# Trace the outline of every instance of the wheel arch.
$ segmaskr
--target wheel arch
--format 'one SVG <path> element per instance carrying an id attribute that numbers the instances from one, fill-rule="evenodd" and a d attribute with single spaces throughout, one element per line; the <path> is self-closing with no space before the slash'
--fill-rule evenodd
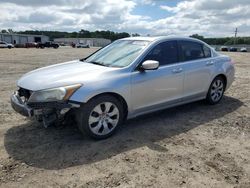
<path id="1" fill-rule="evenodd" d="M 217 75 L 213 78 L 213 80 L 218 77 L 219 77 L 223 78 L 225 86 L 224 87 L 225 90 L 227 87 L 227 78 L 225 74 L 222 73 Z"/>
<path id="2" fill-rule="evenodd" d="M 86 101 L 87 102 L 88 102 L 93 99 L 97 97 L 99 97 L 105 95 L 109 95 L 114 97 L 120 101 L 121 101 L 123 107 L 124 113 L 124 119 L 126 119 L 128 114 L 128 105 L 124 97 L 121 95 L 117 93 L 113 92 L 102 92 L 104 93 L 100 93 L 93 96 Z"/>

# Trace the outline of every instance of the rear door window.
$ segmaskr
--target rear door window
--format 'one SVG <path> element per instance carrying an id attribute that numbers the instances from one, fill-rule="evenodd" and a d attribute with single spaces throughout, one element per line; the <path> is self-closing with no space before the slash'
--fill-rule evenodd
<path id="1" fill-rule="evenodd" d="M 165 41 L 167 42 L 163 42 L 155 46 L 147 55 L 144 59 L 144 61 L 149 60 L 154 60 L 159 61 L 160 66 L 164 66 L 165 65 L 174 63 L 178 62 L 178 49 L 177 42 L 175 41 Z"/>
<path id="2" fill-rule="evenodd" d="M 203 44 L 203 49 L 205 58 L 207 58 L 211 57 L 211 49 L 204 45 Z"/>
<path id="3" fill-rule="evenodd" d="M 198 59 L 205 58 L 205 56 L 203 50 L 203 45 L 197 42 L 189 41 L 179 41 L 180 57 L 181 61 L 187 61 L 194 60 Z"/>

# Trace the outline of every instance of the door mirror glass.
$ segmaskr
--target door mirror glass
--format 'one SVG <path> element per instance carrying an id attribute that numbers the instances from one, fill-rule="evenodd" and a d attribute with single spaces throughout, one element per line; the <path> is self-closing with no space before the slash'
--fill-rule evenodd
<path id="1" fill-rule="evenodd" d="M 158 69 L 159 65 L 159 62 L 154 60 L 147 60 L 143 62 L 141 67 L 143 71 L 144 70 L 154 70 Z"/>

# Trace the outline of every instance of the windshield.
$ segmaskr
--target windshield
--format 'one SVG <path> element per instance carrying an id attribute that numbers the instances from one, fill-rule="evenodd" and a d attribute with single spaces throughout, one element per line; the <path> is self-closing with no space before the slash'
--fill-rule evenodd
<path id="1" fill-rule="evenodd" d="M 143 49 L 149 44 L 149 41 L 133 40 L 119 40 L 112 43 L 106 47 L 98 51 L 86 59 L 85 62 L 90 63 L 96 64 L 104 66 L 117 67 L 124 67 L 132 63 Z"/>

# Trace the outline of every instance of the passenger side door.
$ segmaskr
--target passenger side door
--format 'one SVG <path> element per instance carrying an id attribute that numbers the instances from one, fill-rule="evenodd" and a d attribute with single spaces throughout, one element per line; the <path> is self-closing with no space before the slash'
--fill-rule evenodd
<path id="1" fill-rule="evenodd" d="M 180 56 L 182 63 L 183 61 L 182 66 L 185 71 L 184 78 L 184 86 L 183 93 L 184 91 L 183 99 L 185 100 L 189 100 L 201 98 L 205 97 L 211 81 L 211 77 L 214 69 L 214 63 L 215 63 L 211 57 L 211 51 L 208 47 L 203 44 L 199 42 L 191 41 L 178 41 Z"/>
<path id="2" fill-rule="evenodd" d="M 166 103 L 170 104 L 171 103 L 178 102 L 181 100 L 183 93 L 183 78 L 184 76 L 182 67 L 178 63 L 179 60 L 178 55 L 178 49 L 176 41 L 167 41 L 159 44 L 154 47 L 146 56 L 141 62 L 142 63 L 147 60 L 155 60 L 159 62 L 159 68 L 156 70 L 149 70 L 141 71 L 137 69 L 132 73 L 131 82 L 131 97 L 133 109 L 136 113 L 141 113 L 147 111 L 151 111 L 157 108 L 163 107 Z"/>

